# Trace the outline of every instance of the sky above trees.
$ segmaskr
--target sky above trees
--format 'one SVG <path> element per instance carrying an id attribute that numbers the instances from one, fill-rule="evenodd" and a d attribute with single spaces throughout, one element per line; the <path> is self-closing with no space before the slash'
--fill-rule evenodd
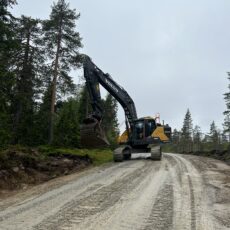
<path id="1" fill-rule="evenodd" d="M 80 0 L 76 1 L 70 0 L 70 6 L 82 14 L 78 22 L 78 30 L 81 35 L 84 47 L 81 51 L 92 57 L 93 61 L 105 72 L 109 72 L 114 79 L 127 90 L 135 102 L 139 116 L 153 115 L 159 112 L 164 120 L 174 128 L 180 129 L 183 124 L 183 119 L 188 107 L 191 113 L 194 125 L 200 125 L 203 131 L 208 131 L 213 120 L 220 129 L 224 119 L 225 103 L 222 95 L 227 91 L 228 80 L 226 72 L 230 71 L 230 31 L 228 30 L 230 2 L 226 0 L 219 1 L 217 0 L 189 1 L 177 0 L 173 1 L 169 0 L 158 1 L 146 0 L 142 1 L 132 0 L 123 1 L 93 0 Z M 53 1 L 47 0 L 18 0 L 18 5 L 12 9 L 13 13 L 18 16 L 22 14 L 43 19 L 48 18 L 50 13 L 50 8 Z M 124 120 L 123 110 L 119 108 L 119 123 Z M 76 83 L 78 73 L 74 72 Z"/>

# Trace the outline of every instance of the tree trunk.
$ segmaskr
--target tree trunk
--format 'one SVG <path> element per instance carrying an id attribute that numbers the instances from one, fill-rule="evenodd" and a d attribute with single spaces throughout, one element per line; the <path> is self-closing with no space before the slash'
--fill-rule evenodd
<path id="1" fill-rule="evenodd" d="M 56 95 L 57 85 L 58 72 L 59 62 L 59 54 L 61 45 L 62 33 L 62 29 L 61 24 L 62 26 L 62 21 L 61 19 L 60 26 L 57 41 L 57 47 L 55 61 L 54 70 L 53 79 L 51 87 L 51 102 L 50 117 L 49 134 L 49 144 L 51 144 L 53 143 L 54 135 L 54 126 L 55 108 Z"/>
<path id="2" fill-rule="evenodd" d="M 51 102 L 50 119 L 49 136 L 49 144 L 52 144 L 54 136 L 54 123 L 55 109 L 56 93 L 57 83 L 58 71 L 59 53 L 59 49 L 60 45 L 58 45 L 55 61 L 54 74 L 52 83 L 51 88 Z"/>

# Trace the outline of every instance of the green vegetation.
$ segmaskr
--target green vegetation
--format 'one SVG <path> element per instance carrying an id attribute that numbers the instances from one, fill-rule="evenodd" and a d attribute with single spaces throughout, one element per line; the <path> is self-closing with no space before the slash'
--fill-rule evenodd
<path id="1" fill-rule="evenodd" d="M 164 150 L 167 151 L 183 153 L 194 153 L 210 151 L 214 151 L 218 152 L 221 151 L 228 150 L 229 143 L 225 136 L 225 134 L 220 132 L 216 127 L 214 122 L 212 122 L 210 126 L 210 132 L 206 134 L 202 133 L 201 130 L 199 126 L 195 126 L 195 128 L 188 132 L 185 126 L 184 125 L 181 132 L 176 129 L 175 128 L 172 135 L 172 139 L 171 143 L 164 146 Z"/>
<path id="2" fill-rule="evenodd" d="M 87 149 L 79 149 L 61 148 L 57 148 L 49 146 L 41 146 L 37 148 L 33 148 L 16 145 L 17 146 L 11 146 L 4 150 L 0 150 L 0 170 L 5 169 L 11 169 L 19 166 L 23 163 L 24 166 L 29 167 L 36 168 L 35 166 L 36 162 L 43 162 L 50 159 L 48 157 L 56 157 L 58 158 L 62 156 L 67 156 L 71 159 L 71 156 L 84 157 L 89 158 L 94 166 L 97 166 L 112 161 L 113 157 L 112 156 L 112 151 L 109 149 L 95 149 L 91 150 Z"/>
<path id="3" fill-rule="evenodd" d="M 113 150 L 107 149 L 79 149 L 61 148 L 57 148 L 49 146 L 41 146 L 38 148 L 39 152 L 40 152 L 47 156 L 59 154 L 59 155 L 66 154 L 74 155 L 79 156 L 85 156 L 87 155 L 92 161 L 93 165 L 98 165 L 109 162 L 113 160 L 112 151 Z"/>
<path id="4" fill-rule="evenodd" d="M 229 159 L 228 155 L 230 155 L 229 142 L 225 130 L 221 132 L 216 126 L 214 120 L 210 125 L 210 129 L 209 133 L 204 134 L 201 130 L 200 126 L 196 125 L 193 129 L 191 113 L 190 113 L 189 108 L 186 113 L 181 131 L 174 129 L 172 136 L 172 142 L 164 146 L 163 145 L 163 150 L 167 152 L 184 153 L 188 153 L 208 156 L 215 155 L 227 155 L 223 158 Z"/>
<path id="5" fill-rule="evenodd" d="M 74 9 L 70 9 L 70 5 L 64 0 L 58 0 L 52 4 L 50 15 L 48 19 L 42 20 L 23 15 L 17 19 L 10 13 L 9 8 L 13 7 L 17 2 L 14 0 L 4 0 L 0 7 L 0 27 L 1 31 L 0 38 L 0 143 L 0 149 L 4 149 L 11 145 L 20 145 L 34 147 L 47 144 L 64 148 L 81 148 L 80 143 L 80 125 L 84 118 L 89 115 L 91 111 L 89 97 L 84 82 L 78 85 L 74 83 L 73 78 L 70 74 L 73 69 L 81 68 L 82 62 L 82 55 L 79 51 L 83 45 L 81 36 L 77 30 L 77 23 L 81 15 Z M 103 126 L 113 147 L 115 146 L 118 133 L 117 110 L 117 102 L 109 95 L 102 102 L 102 107 L 105 109 L 104 116 Z"/>
<path id="6" fill-rule="evenodd" d="M 37 161 L 42 161 L 46 159 L 48 157 L 44 154 L 39 154 L 35 149 L 31 149 L 31 148 L 18 145 L 13 145 L 15 146 L 10 146 L 6 149 L 0 151 L 0 170 L 3 169 L 11 169 L 14 167 L 18 167 L 23 162 L 24 165 L 28 167 L 29 166 L 33 166 L 34 162 Z"/>
<path id="7" fill-rule="evenodd" d="M 38 184 L 57 177 L 67 175 L 81 170 L 91 166 L 96 166 L 112 161 L 112 151 L 109 149 L 97 149 L 91 150 L 83 149 L 57 148 L 49 146 L 41 146 L 37 148 L 25 147 L 18 145 L 13 145 L 15 146 L 10 146 L 6 149 L 0 151 L 0 194 L 2 189 L 11 189 L 20 188 L 26 184 Z"/>

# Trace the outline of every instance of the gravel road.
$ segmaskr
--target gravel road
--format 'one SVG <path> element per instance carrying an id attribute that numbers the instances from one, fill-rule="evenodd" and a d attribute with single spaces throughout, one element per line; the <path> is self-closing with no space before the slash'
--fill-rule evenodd
<path id="1" fill-rule="evenodd" d="M 59 178 L 21 192 L 13 196 L 0 200 L 0 230 L 24 230 L 28 229 L 41 230 L 66 230 L 70 229 L 115 230 L 141 229 L 168 230 L 177 229 L 182 230 L 205 229 L 210 230 L 214 229 L 223 230 L 230 229 L 230 166 L 213 159 L 195 156 L 164 153 L 162 162 L 145 159 L 140 154 L 131 160 L 120 163 L 112 163 L 96 168 L 92 168 L 83 172 Z"/>

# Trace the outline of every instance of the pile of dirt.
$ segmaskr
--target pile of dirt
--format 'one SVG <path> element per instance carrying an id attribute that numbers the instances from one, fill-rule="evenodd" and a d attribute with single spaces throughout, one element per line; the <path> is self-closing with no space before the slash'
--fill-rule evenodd
<path id="1" fill-rule="evenodd" d="M 55 153 L 47 155 L 44 154 L 35 149 L 27 149 L 23 150 L 9 149 L 4 151 L 0 153 L 0 190 L 10 190 L 19 189 L 27 186 L 33 184 L 38 184 L 56 177 L 69 174 L 87 167 L 93 162 L 87 155 L 83 156 L 78 156 L 76 155 Z"/>

